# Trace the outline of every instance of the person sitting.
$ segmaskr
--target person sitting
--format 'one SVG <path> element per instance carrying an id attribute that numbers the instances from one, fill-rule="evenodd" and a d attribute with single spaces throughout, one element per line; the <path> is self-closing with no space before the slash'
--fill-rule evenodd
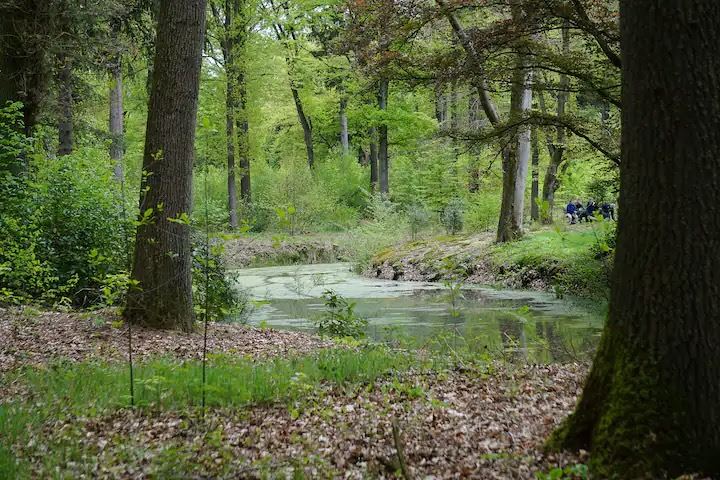
<path id="1" fill-rule="evenodd" d="M 590 199 L 585 210 L 585 218 L 586 222 L 589 222 L 594 220 L 594 216 L 598 208 L 596 203 L 591 199 Z"/>
<path id="2" fill-rule="evenodd" d="M 602 215 L 605 220 L 614 220 L 614 209 L 613 205 L 607 202 L 603 202 L 603 203 L 600 207 L 600 211 Z"/>
<path id="3" fill-rule="evenodd" d="M 570 200 L 567 205 L 565 210 L 566 216 L 570 224 L 574 224 L 577 222 L 576 207 L 575 202 L 574 204 L 572 200 Z"/>
<path id="4" fill-rule="evenodd" d="M 578 222 L 581 223 L 583 219 L 587 222 L 587 211 L 586 207 L 583 206 L 581 202 L 578 201 L 576 204 L 576 207 Z"/>

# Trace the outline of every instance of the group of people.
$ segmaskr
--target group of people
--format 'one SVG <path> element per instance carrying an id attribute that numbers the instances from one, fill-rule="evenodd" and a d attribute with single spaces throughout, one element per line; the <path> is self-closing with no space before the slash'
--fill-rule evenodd
<path id="1" fill-rule="evenodd" d="M 599 205 L 594 200 L 590 199 L 585 206 L 577 199 L 568 201 L 565 211 L 569 224 L 575 224 L 584 220 L 587 222 L 593 221 L 598 213 L 606 220 L 615 220 L 615 205 L 606 201 Z"/>

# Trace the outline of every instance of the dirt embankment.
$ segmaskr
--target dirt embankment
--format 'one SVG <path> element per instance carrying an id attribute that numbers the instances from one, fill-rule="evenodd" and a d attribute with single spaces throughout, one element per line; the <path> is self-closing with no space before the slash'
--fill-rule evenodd
<path id="1" fill-rule="evenodd" d="M 225 257 L 230 267 L 235 268 L 259 266 L 305 264 L 330 263 L 348 260 L 349 256 L 347 251 L 331 239 L 298 237 L 291 237 L 280 239 L 250 237 L 228 240 L 225 245 Z"/>

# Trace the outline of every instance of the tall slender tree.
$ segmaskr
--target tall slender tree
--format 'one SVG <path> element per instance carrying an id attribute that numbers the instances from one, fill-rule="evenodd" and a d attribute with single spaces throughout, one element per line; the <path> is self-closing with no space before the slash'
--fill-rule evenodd
<path id="1" fill-rule="evenodd" d="M 696 472 L 714 477 L 720 474 L 720 273 L 720 206 L 711 193 L 720 191 L 720 58 L 715 51 L 720 43 L 720 3 L 714 0 L 621 0 L 622 72 L 622 151 L 620 204 L 626 206 L 620 217 L 609 314 L 599 349 L 576 410 L 551 439 L 550 446 L 590 449 L 593 476 L 599 478 L 673 478 L 682 473 Z M 653 205 L 652 209 L 636 209 L 633 205 Z"/>
<path id="2" fill-rule="evenodd" d="M 379 138 L 378 147 L 378 176 L 379 192 L 385 195 L 389 194 L 389 160 L 388 127 L 387 123 L 384 119 L 377 128 Z M 378 107 L 383 114 L 387 109 L 389 82 L 388 77 L 381 77 L 378 83 Z"/>
<path id="3" fill-rule="evenodd" d="M 206 8 L 206 0 L 161 0 L 158 11 L 156 47 L 147 122 L 140 203 L 141 221 L 136 236 L 134 260 L 131 277 L 139 283 L 139 288 L 129 293 L 125 316 L 130 322 L 164 328 L 191 329 L 193 324 L 190 227 L 184 219 L 191 213 L 192 175 L 197 106 Z"/>
<path id="4" fill-rule="evenodd" d="M 532 163 L 531 161 L 532 168 L 531 173 L 532 177 L 530 201 L 531 211 L 531 219 L 534 221 L 539 221 L 540 217 L 538 201 L 539 199 L 539 157 L 540 155 L 538 141 L 538 130 L 536 127 L 532 127 L 531 131 L 532 157 Z"/>

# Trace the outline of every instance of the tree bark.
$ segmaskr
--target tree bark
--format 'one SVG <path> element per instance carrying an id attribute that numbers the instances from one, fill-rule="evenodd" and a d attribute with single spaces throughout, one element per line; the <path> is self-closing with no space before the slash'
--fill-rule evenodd
<path id="1" fill-rule="evenodd" d="M 538 134 L 538 128 L 533 127 L 531 131 L 532 141 L 532 181 L 530 202 L 531 204 L 531 219 L 534 221 L 539 221 L 539 207 L 538 202 L 539 198 L 539 157 Z"/>
<path id="2" fill-rule="evenodd" d="M 447 103 L 444 91 L 443 85 L 438 81 L 435 86 L 435 113 L 436 119 L 440 128 L 445 128 L 445 126 L 447 115 Z"/>
<path id="3" fill-rule="evenodd" d="M 389 168 L 388 145 L 388 129 L 387 124 L 384 120 L 378 128 L 379 139 L 378 158 L 378 172 L 379 190 L 381 194 L 389 195 Z M 384 77 L 379 80 L 378 99 L 378 105 L 380 110 L 384 112 L 387 108 L 389 80 Z"/>
<path id="4" fill-rule="evenodd" d="M 111 137 L 110 156 L 114 163 L 114 178 L 119 182 L 124 181 L 124 168 L 123 164 L 124 146 L 124 114 L 123 91 L 122 65 L 120 55 L 117 56 L 110 70 L 113 82 L 109 94 L 109 132 Z"/>
<path id="5" fill-rule="evenodd" d="M 231 12 L 231 21 L 228 27 L 228 46 L 231 60 L 229 70 L 233 88 L 232 96 L 233 104 L 233 113 L 235 124 L 235 137 L 237 141 L 237 155 L 240 178 L 240 195 L 243 205 L 247 208 L 250 204 L 252 199 L 251 190 L 251 161 L 249 151 L 249 127 L 247 111 L 247 87 L 245 61 L 246 56 L 245 52 L 249 27 L 245 0 L 226 0 L 226 9 Z"/>
<path id="6" fill-rule="evenodd" d="M 515 236 L 521 236 L 524 222 L 525 193 L 526 189 L 529 162 L 531 153 L 531 128 L 529 124 L 525 123 L 518 127 L 517 138 L 517 149 L 516 166 L 517 170 L 514 187 L 513 224 L 513 229 L 515 232 Z M 511 118 L 515 116 L 522 117 L 526 116 L 530 113 L 532 100 L 532 71 L 527 68 L 527 59 L 524 55 L 518 62 L 518 72 L 522 72 L 522 76 L 518 75 L 517 81 L 521 82 L 520 103 L 517 114 L 511 110 Z"/>
<path id="7" fill-rule="evenodd" d="M 346 110 L 347 104 L 347 98 L 343 96 L 340 100 L 339 111 L 340 135 L 342 151 L 343 156 L 347 156 L 349 153 L 349 145 L 348 122 Z"/>
<path id="8" fill-rule="evenodd" d="M 192 208 L 192 179 L 197 106 L 205 19 L 206 0 L 160 0 L 154 67 L 149 105 L 143 166 L 145 173 L 141 186 L 140 205 L 141 219 L 146 218 L 137 229 L 134 260 L 131 277 L 139 283 L 139 288 L 129 293 L 125 316 L 130 322 L 160 328 L 180 328 L 186 331 L 191 330 L 193 323 L 190 226 L 184 222 L 171 222 L 184 214 L 190 215 Z M 150 211 L 151 215 L 143 217 L 144 212 Z"/>
<path id="9" fill-rule="evenodd" d="M 312 123 L 308 116 L 305 114 L 303 105 L 297 89 L 293 86 L 291 90 L 297 113 L 303 132 L 304 141 L 306 148 L 306 153 L 308 166 L 312 169 L 314 168 L 314 150 L 312 132 Z"/>
<path id="10" fill-rule="evenodd" d="M 59 60 L 58 89 L 58 156 L 69 155 L 73 150 L 74 137 L 73 124 L 73 78 L 71 61 L 62 53 Z"/>
<path id="11" fill-rule="evenodd" d="M 456 79 L 451 83 L 450 104 L 451 126 L 451 130 L 457 131 L 459 129 L 460 125 L 458 98 L 457 83 Z"/>
<path id="12" fill-rule="evenodd" d="M 592 478 L 672 478 L 690 472 L 712 477 L 720 475 L 720 282 L 720 256 L 717 251 L 720 228 L 720 205 L 711 193 L 720 191 L 720 57 L 716 51 L 720 41 L 720 4 L 714 0 L 621 0 L 622 69 L 622 148 L 620 204 L 627 206 L 620 215 L 609 315 L 598 352 L 575 413 L 554 434 L 549 446 L 590 449 Z M 649 204 L 653 208 L 629 208 Z"/>
<path id="13" fill-rule="evenodd" d="M 38 121 L 48 88 L 48 81 L 52 78 L 48 64 L 47 46 L 46 42 L 50 31 L 48 19 L 49 2 L 38 0 L 26 0 L 20 10 L 10 2 L 0 2 L 0 30 L 2 37 L 0 51 L 0 105 L 10 102 L 21 101 L 25 136 L 31 136 Z"/>
<path id="14" fill-rule="evenodd" d="M 223 42 L 223 52 L 226 74 L 226 144 L 227 166 L 227 186 L 228 204 L 229 224 L 232 231 L 238 228 L 237 200 L 236 173 L 235 156 L 235 124 L 234 101 L 235 95 L 234 82 L 231 74 L 229 68 L 233 61 L 229 38 L 230 30 L 232 23 L 232 16 L 231 11 L 228 7 L 230 2 L 226 2 L 225 11 L 225 33 L 226 37 Z"/>
<path id="15" fill-rule="evenodd" d="M 510 146 L 505 148 L 503 152 L 503 186 L 501 206 L 497 232 L 497 239 L 498 243 L 510 241 L 520 238 L 523 233 L 524 201 L 530 153 L 530 126 L 526 123 L 521 123 L 515 130 Z M 528 67 L 528 55 L 524 52 L 518 52 L 512 81 L 510 118 L 510 122 L 519 122 L 529 113 L 532 97 L 532 72 Z"/>
<path id="16" fill-rule="evenodd" d="M 237 79 L 237 66 L 235 62 L 235 54 L 234 41 L 236 36 L 233 31 L 234 27 L 233 22 L 235 5 L 233 0 L 225 0 L 223 11 L 224 15 L 223 24 L 223 37 L 221 41 L 223 60 L 226 76 L 226 145 L 228 218 L 230 229 L 235 230 L 238 226 L 236 168 L 236 159 L 235 144 L 236 140 L 235 121 L 235 105 L 237 101 L 236 87 Z M 220 14 L 214 4 L 212 10 L 218 21 L 220 21 Z"/>
<path id="17" fill-rule="evenodd" d="M 377 133 L 377 129 L 374 127 L 372 127 L 369 132 L 371 140 L 369 147 L 370 153 L 369 152 L 370 174 L 370 189 L 374 194 L 378 189 L 378 150 L 376 141 Z"/>

